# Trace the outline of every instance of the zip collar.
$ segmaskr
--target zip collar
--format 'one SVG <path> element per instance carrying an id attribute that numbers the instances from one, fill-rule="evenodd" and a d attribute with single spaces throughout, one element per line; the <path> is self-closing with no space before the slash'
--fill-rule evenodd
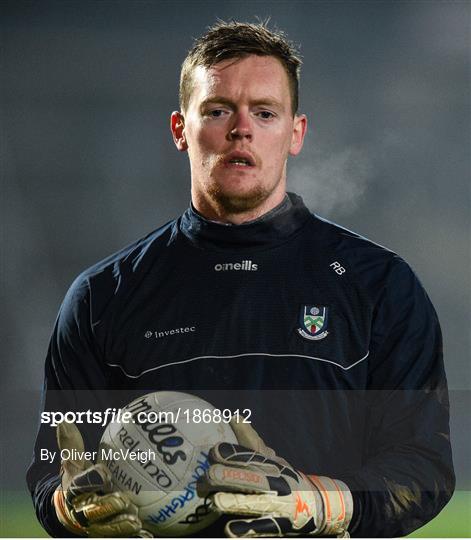
<path id="1" fill-rule="evenodd" d="M 285 242 L 288 238 L 297 233 L 311 215 L 309 211 L 304 204 L 302 198 L 293 193 L 287 193 L 287 197 L 278 206 L 256 219 L 239 225 L 222 223 L 206 219 L 196 211 L 192 204 L 181 217 L 179 226 L 181 231 L 193 244 L 205 248 L 214 248 L 218 250 L 231 250 L 268 247 Z"/>

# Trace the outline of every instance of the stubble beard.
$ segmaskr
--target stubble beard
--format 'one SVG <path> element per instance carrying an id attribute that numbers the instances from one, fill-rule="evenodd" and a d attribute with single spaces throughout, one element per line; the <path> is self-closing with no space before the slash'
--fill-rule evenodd
<path id="1" fill-rule="evenodd" d="M 213 185 L 207 188 L 208 195 L 220 210 L 227 214 L 241 214 L 253 210 L 258 207 L 269 197 L 273 190 L 269 190 L 261 186 L 257 186 L 245 193 L 240 195 L 227 193 L 219 186 Z"/>
<path id="2" fill-rule="evenodd" d="M 216 215 L 220 217 L 225 216 L 241 216 L 244 214 L 257 214 L 257 208 L 261 207 L 266 200 L 275 192 L 280 184 L 283 180 L 283 171 L 278 180 L 269 185 L 258 184 L 247 190 L 240 192 L 236 189 L 225 186 L 223 182 L 218 181 L 217 176 L 217 168 L 223 164 L 223 156 L 214 162 L 203 161 L 202 168 L 212 170 L 205 180 L 198 182 L 199 186 L 200 197 L 195 197 L 195 201 L 199 201 L 200 210 L 205 216 L 205 211 L 209 216 L 215 211 Z M 260 163 L 257 159 L 257 166 L 261 167 Z M 286 169 L 284 173 L 286 176 Z"/>
<path id="3" fill-rule="evenodd" d="M 235 191 L 220 185 L 217 180 L 211 178 L 207 185 L 206 193 L 218 209 L 220 214 L 227 214 L 238 215 L 253 211 L 264 203 L 276 189 L 281 181 L 281 177 L 277 182 L 269 186 L 257 184 L 250 189 L 239 194 Z"/>

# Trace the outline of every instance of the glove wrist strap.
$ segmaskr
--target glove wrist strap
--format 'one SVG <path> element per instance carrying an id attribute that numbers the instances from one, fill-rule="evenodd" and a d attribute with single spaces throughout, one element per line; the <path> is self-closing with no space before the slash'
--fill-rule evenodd
<path id="1" fill-rule="evenodd" d="M 312 484 L 316 487 L 319 492 L 323 502 L 323 523 L 318 525 L 318 531 L 324 536 L 335 535 L 339 537 L 346 535 L 348 536 L 347 530 L 353 515 L 353 499 L 351 493 L 346 484 L 341 481 L 326 477 L 313 475 L 309 475 L 308 478 Z"/>
<path id="2" fill-rule="evenodd" d="M 64 494 L 63 490 L 59 487 L 54 491 L 53 498 L 53 502 L 55 509 L 57 517 L 60 522 L 68 531 L 78 535 L 82 536 L 86 535 L 86 531 L 74 518 L 69 511 L 66 505 Z"/>

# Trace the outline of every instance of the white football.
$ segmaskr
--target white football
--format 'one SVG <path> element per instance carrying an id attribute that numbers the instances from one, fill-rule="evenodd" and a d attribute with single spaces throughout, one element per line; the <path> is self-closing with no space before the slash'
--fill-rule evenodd
<path id="1" fill-rule="evenodd" d="M 121 421 L 109 423 L 102 437 L 98 454 L 98 461 L 107 465 L 112 474 L 114 486 L 117 490 L 125 491 L 138 508 L 143 528 L 158 536 L 188 536 L 212 524 L 218 516 L 203 499 L 198 496 L 196 489 L 197 480 L 209 467 L 207 456 L 209 449 L 220 441 L 236 443 L 236 438 L 228 422 L 229 415 L 223 416 L 227 411 L 219 411 L 206 401 L 186 393 L 164 391 L 147 394 L 135 400 L 121 410 Z"/>

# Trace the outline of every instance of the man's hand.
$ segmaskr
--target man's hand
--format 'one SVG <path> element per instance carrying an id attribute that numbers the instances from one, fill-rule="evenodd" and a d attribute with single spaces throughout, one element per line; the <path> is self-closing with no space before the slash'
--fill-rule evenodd
<path id="1" fill-rule="evenodd" d="M 148 531 L 143 530 L 136 505 L 132 504 L 125 493 L 112 490 L 111 474 L 107 467 L 101 464 L 95 465 L 91 462 L 80 458 L 84 451 L 84 445 L 82 437 L 75 424 L 62 422 L 57 428 L 57 440 L 60 451 L 67 450 L 71 455 L 71 459 L 62 459 L 61 464 L 61 484 L 54 493 L 53 501 L 58 519 L 69 531 L 80 536 L 103 537 L 153 537 Z"/>
<path id="2" fill-rule="evenodd" d="M 228 522 L 225 528 L 226 535 L 230 537 L 251 537 L 327 535 L 348 536 L 347 529 L 352 516 L 353 504 L 350 492 L 343 482 L 325 477 L 307 476 L 291 467 L 286 461 L 276 456 L 275 452 L 266 446 L 263 441 L 249 424 L 230 422 L 240 444 L 220 443 L 211 449 L 209 457 L 211 465 L 205 476 L 199 483 L 198 490 L 202 495 L 210 495 L 216 508 L 222 513 L 237 516 L 239 518 Z M 244 516 L 250 519 L 240 519 Z"/>

